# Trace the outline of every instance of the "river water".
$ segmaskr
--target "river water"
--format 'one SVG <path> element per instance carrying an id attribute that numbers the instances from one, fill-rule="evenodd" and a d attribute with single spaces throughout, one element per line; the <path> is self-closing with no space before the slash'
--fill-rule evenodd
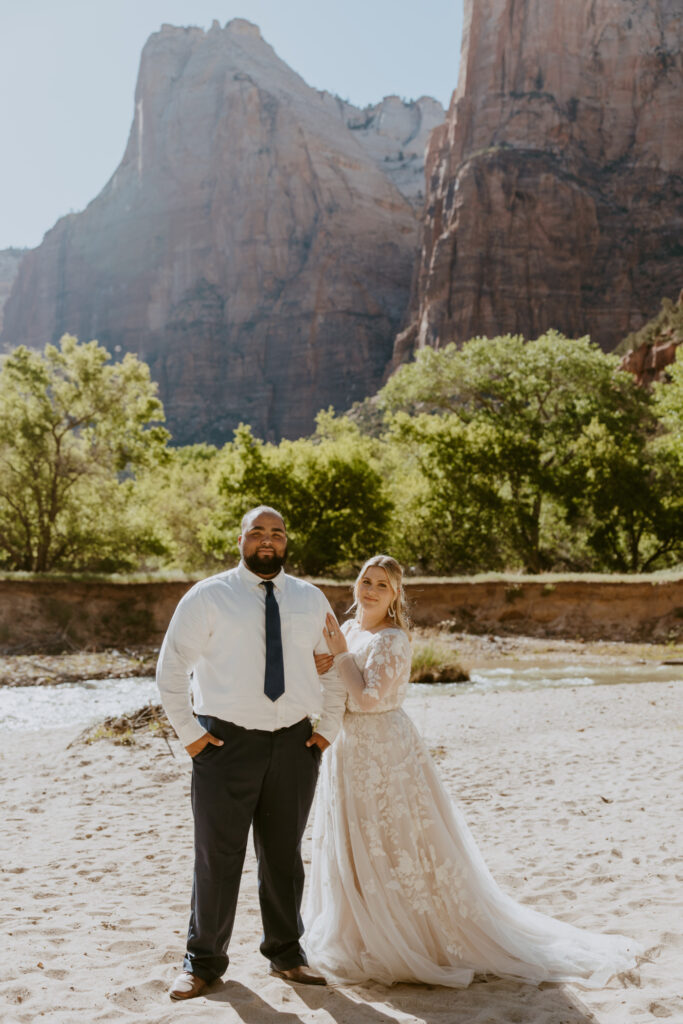
<path id="1" fill-rule="evenodd" d="M 10 731 L 21 730 L 32 731 L 51 727 L 86 726 L 100 719 L 132 711 L 151 701 L 158 702 L 159 696 L 154 680 L 150 678 L 128 678 L 124 679 L 109 679 L 52 685 L 0 687 L 0 731 Z"/>
<path id="2" fill-rule="evenodd" d="M 622 665 L 601 663 L 594 665 L 584 664 L 571 666 L 566 664 L 548 665 L 527 668 L 507 667 L 471 672 L 471 682 L 455 684 L 413 684 L 412 689 L 421 692 L 438 690 L 444 693 L 480 693 L 544 689 L 551 687 L 569 687 L 631 683 L 666 682 L 683 682 L 683 665 L 664 665 L 655 663 Z"/>
<path id="3" fill-rule="evenodd" d="M 24 687 L 0 687 L 0 732 L 20 730 L 32 731 L 54 727 L 85 727 L 103 718 L 132 711 L 151 701 L 158 702 L 158 693 L 153 678 L 127 678 Z M 683 684 L 683 666 L 667 666 L 650 663 L 624 666 L 603 664 L 572 666 L 566 664 L 524 668 L 515 667 L 473 671 L 469 683 L 413 684 L 407 700 L 426 694 L 437 696 L 515 691 L 556 687 L 571 687 L 625 683 L 676 682 Z"/>

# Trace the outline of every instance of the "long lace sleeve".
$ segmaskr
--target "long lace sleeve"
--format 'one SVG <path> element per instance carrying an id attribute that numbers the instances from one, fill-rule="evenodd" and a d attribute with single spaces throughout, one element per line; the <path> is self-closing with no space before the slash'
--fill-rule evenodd
<path id="1" fill-rule="evenodd" d="M 377 703 L 390 692 L 391 688 L 397 686 L 410 664 L 411 653 L 409 640 L 405 633 L 394 630 L 387 630 L 376 634 L 371 644 L 364 670 L 359 669 L 351 653 L 347 653 L 337 656 L 335 663 L 339 676 L 353 699 L 363 710 L 373 710 Z"/>
<path id="2" fill-rule="evenodd" d="M 316 731 L 331 743 L 334 741 L 340 729 L 345 710 L 346 698 L 346 688 L 339 676 L 336 665 L 321 678 L 321 684 L 323 695 L 323 704 L 321 716 Z M 323 608 L 320 638 L 315 650 L 320 653 L 328 653 L 328 648 L 323 636 L 324 615 L 332 610 L 328 602 L 323 597 Z"/>

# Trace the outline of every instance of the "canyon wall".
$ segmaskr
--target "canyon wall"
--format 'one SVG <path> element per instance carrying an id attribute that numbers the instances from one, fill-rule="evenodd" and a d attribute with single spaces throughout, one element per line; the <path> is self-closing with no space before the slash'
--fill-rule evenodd
<path id="1" fill-rule="evenodd" d="M 427 98 L 406 105 L 393 96 L 365 112 L 311 88 L 277 56 L 254 25 L 240 19 L 210 29 L 162 27 L 144 46 L 135 97 L 135 114 L 126 151 L 112 179 L 83 212 L 62 218 L 23 262 L 6 307 L 1 345 L 6 351 L 21 342 L 37 349 L 68 331 L 85 341 L 95 337 L 115 355 L 134 351 L 151 366 L 176 442 L 227 441 L 241 420 L 266 439 L 310 433 L 317 410 L 331 404 L 343 410 L 378 387 L 391 354 L 394 336 L 405 320 L 418 234 L 416 181 L 422 177 L 423 151 L 430 128 L 443 118 L 442 107 Z"/>
<path id="2" fill-rule="evenodd" d="M 608 350 L 654 315 L 663 296 L 676 297 L 683 281 L 683 105 L 681 97 L 683 62 L 683 9 L 677 0 L 465 0 L 465 21 L 459 81 L 444 125 L 433 132 L 427 159 L 427 191 L 420 262 L 411 324 L 398 339 L 394 361 L 404 359 L 413 348 L 511 332 L 534 338 L 550 327 L 575 337 L 587 334 Z"/>
<path id="3" fill-rule="evenodd" d="M 0 332 L 2 331 L 4 316 L 4 308 L 13 286 L 18 272 L 21 260 L 27 251 L 26 249 L 12 248 L 8 248 L 0 251 Z"/>
<path id="4" fill-rule="evenodd" d="M 316 411 L 331 404 L 340 411 L 377 390 L 389 370 L 419 347 L 514 331 L 532 338 L 553 327 L 573 336 L 589 334 L 606 350 L 643 325 L 683 284 L 683 55 L 683 15 L 678 0 L 467 0 L 459 82 L 445 122 L 440 104 L 426 96 L 407 104 L 394 95 L 364 110 L 310 87 L 275 54 L 254 25 L 240 19 L 209 29 L 164 27 L 149 39 L 142 53 L 131 132 L 123 159 L 110 181 L 84 212 L 61 218 L 37 249 L 24 254 L 5 307 L 0 350 L 24 343 L 39 349 L 65 332 L 104 343 L 116 357 L 132 350 L 151 365 L 176 443 L 225 442 L 241 420 L 267 440 L 310 433 Z"/>

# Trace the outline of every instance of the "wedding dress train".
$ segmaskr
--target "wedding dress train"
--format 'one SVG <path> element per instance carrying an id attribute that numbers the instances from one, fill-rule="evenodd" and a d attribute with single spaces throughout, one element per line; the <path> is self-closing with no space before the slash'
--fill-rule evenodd
<path id="1" fill-rule="evenodd" d="M 337 981 L 420 982 L 458 987 L 467 986 L 476 972 L 536 983 L 577 981 L 590 986 L 602 986 L 612 974 L 631 968 L 642 951 L 636 942 L 620 935 L 591 933 L 554 919 L 515 901 L 501 890 L 490 873 L 462 815 L 447 794 L 422 739 L 401 706 L 410 682 L 410 641 L 401 629 L 388 629 L 370 634 L 353 622 L 343 626 L 361 688 L 349 694 L 343 729 L 323 758 L 314 811 L 312 860 L 304 918 L 308 926 L 303 940 L 311 966 Z"/>

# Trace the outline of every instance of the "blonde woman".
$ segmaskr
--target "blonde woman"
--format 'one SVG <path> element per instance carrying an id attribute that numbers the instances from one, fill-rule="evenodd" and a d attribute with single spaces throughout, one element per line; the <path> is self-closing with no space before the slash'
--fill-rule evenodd
<path id="1" fill-rule="evenodd" d="M 528 981 L 578 981 L 599 987 L 613 974 L 634 966 L 640 947 L 621 935 L 595 935 L 551 918 L 518 903 L 501 891 L 492 877 L 461 814 L 444 789 L 424 743 L 401 706 L 410 682 L 411 647 L 400 565 L 390 556 L 378 555 L 366 561 L 354 585 L 356 616 L 342 627 L 328 614 L 326 632 L 330 655 L 315 656 L 319 673 L 325 674 L 334 663 L 348 692 L 343 731 L 324 756 L 316 797 L 312 856 L 306 911 L 306 950 L 312 965 L 333 980 L 354 982 L 373 980 L 387 984 L 404 981 L 460 987 L 470 984 L 475 972 Z"/>

